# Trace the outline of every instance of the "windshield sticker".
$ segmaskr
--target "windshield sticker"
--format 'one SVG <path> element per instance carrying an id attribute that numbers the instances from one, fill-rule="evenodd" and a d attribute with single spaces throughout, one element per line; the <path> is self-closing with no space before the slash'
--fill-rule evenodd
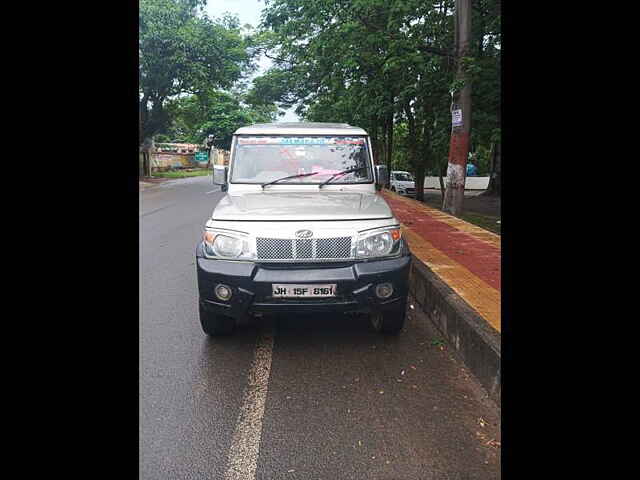
<path id="1" fill-rule="evenodd" d="M 248 138 L 238 137 L 238 145 L 364 145 L 365 141 L 364 138 L 344 138 L 322 137 L 258 137 Z"/>

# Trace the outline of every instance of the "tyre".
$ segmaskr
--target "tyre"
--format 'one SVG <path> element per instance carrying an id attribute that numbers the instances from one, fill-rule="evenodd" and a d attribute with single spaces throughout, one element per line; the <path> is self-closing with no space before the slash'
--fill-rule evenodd
<path id="1" fill-rule="evenodd" d="M 372 313 L 370 319 L 373 330 L 379 333 L 395 335 L 401 331 L 404 325 L 406 316 L 406 302 L 402 302 L 402 308 L 395 308 L 391 310 L 383 311 L 376 311 Z"/>
<path id="2" fill-rule="evenodd" d="M 396 192 L 396 190 L 395 186 L 392 186 L 391 189 L 392 192 Z"/>
<path id="3" fill-rule="evenodd" d="M 202 302 L 199 302 L 199 315 L 202 328 L 205 333 L 210 336 L 228 335 L 232 333 L 235 327 L 235 320 L 231 317 L 211 313 L 205 309 Z"/>

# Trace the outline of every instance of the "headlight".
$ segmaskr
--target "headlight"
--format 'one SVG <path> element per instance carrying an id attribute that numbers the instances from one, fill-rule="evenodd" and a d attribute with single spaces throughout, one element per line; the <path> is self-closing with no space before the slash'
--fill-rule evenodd
<path id="1" fill-rule="evenodd" d="M 384 228 L 361 233 L 358 238 L 356 253 L 358 258 L 371 258 L 395 255 L 399 252 L 401 235 L 400 229 L 396 228 Z"/>
<path id="2" fill-rule="evenodd" d="M 234 232 L 207 230 L 203 236 L 203 249 L 206 257 L 211 258 L 236 259 L 245 260 L 254 258 L 250 251 L 249 244 L 245 235 L 239 232 Z"/>

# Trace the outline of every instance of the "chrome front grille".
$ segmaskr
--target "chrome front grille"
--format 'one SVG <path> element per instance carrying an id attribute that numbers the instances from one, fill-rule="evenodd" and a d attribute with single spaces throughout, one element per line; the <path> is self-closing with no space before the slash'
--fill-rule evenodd
<path id="1" fill-rule="evenodd" d="M 293 243 L 290 239 L 264 238 L 258 237 L 256 239 L 257 255 L 258 259 L 293 259 Z"/>
<path id="2" fill-rule="evenodd" d="M 314 239 L 298 239 L 294 241 L 295 253 L 295 257 L 301 259 L 309 259 L 313 258 L 313 245 Z"/>
<path id="3" fill-rule="evenodd" d="M 336 238 L 320 239 L 316 239 L 316 258 L 347 258 L 351 257 L 351 237 L 334 237 Z"/>
<path id="4" fill-rule="evenodd" d="M 257 259 L 262 260 L 329 260 L 340 259 L 342 260 L 352 258 L 352 237 L 341 237 L 310 239 L 288 239 L 256 237 L 256 245 Z"/>

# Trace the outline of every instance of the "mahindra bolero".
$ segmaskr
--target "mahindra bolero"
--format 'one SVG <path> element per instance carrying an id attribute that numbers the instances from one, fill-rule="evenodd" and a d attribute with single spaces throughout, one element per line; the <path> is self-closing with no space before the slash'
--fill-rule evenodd
<path id="1" fill-rule="evenodd" d="M 266 314 L 325 312 L 330 313 L 358 312 L 368 314 L 373 328 L 382 333 L 398 333 L 404 326 L 411 256 L 397 220 L 378 190 L 388 181 L 386 169 L 375 165 L 369 136 L 363 129 L 343 124 L 313 123 L 273 123 L 242 127 L 233 134 L 229 165 L 214 165 L 213 181 L 225 193 L 206 222 L 203 237 L 196 249 L 196 262 L 200 322 L 205 333 L 211 335 L 230 334 L 236 325 Z"/>

